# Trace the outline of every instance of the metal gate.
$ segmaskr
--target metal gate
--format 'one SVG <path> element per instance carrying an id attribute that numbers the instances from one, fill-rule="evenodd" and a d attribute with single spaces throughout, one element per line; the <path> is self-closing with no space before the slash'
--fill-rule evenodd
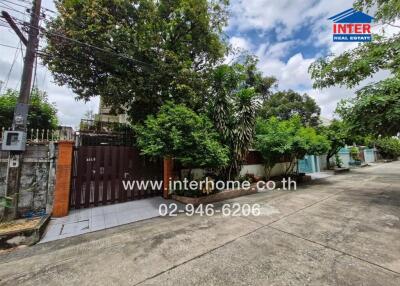
<path id="1" fill-rule="evenodd" d="M 161 182 L 162 178 L 162 161 L 152 162 L 140 155 L 138 150 L 134 147 L 122 146 L 81 146 L 75 148 L 71 186 L 70 207 L 76 209 L 116 203 L 145 198 L 162 194 L 162 190 L 153 188 L 149 182 L 147 188 L 139 187 L 136 183 L 134 188 L 125 190 L 123 181 Z"/>

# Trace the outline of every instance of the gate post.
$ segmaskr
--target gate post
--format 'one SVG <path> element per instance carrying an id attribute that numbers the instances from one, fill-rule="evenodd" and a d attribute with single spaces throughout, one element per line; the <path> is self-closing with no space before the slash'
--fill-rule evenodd
<path id="1" fill-rule="evenodd" d="M 163 198 L 166 199 L 169 197 L 169 183 L 172 177 L 173 173 L 173 158 L 171 157 L 164 157 L 163 166 Z"/>
<path id="2" fill-rule="evenodd" d="M 68 141 L 60 141 L 58 144 L 58 155 L 56 169 L 56 177 L 54 197 L 53 210 L 53 217 L 62 217 L 68 215 L 70 195 L 70 187 L 72 166 L 73 148 L 74 142 Z"/>

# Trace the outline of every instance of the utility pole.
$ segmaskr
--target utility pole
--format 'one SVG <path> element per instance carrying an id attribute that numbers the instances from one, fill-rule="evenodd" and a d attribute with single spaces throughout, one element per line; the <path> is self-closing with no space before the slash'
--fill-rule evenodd
<path id="1" fill-rule="evenodd" d="M 24 60 L 24 64 L 21 82 L 19 98 L 14 112 L 13 125 L 13 131 L 20 131 L 24 132 L 26 138 L 28 112 L 29 106 L 29 100 L 31 89 L 34 63 L 39 42 L 39 23 L 41 12 L 41 0 L 33 0 L 33 4 L 28 32 L 28 39 L 26 42 L 26 54 Z M 24 149 L 21 151 L 10 151 L 8 163 L 7 180 L 6 196 L 11 199 L 11 207 L 5 208 L 5 212 L 4 216 L 6 220 L 11 220 L 16 218 L 17 214 L 19 195 L 20 183 Z M 10 21 L 13 23 L 12 17 L 8 17 L 7 21 L 21 39 L 22 33 L 15 24 L 11 24 Z"/>

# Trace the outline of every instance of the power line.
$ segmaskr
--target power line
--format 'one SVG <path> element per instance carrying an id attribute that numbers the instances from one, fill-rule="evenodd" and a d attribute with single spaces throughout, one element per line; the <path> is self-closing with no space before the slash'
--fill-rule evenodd
<path id="1" fill-rule="evenodd" d="M 68 58 L 64 58 L 60 61 L 63 61 L 75 64 L 82 67 L 87 67 L 87 64 L 83 63 L 81 60 L 81 59 L 74 57 L 70 57 Z M 21 52 L 22 59 L 24 57 L 23 53 L 24 49 L 19 47 L 12 46 L 0 43 L 0 46 L 2 46 L 22 51 Z M 42 51 L 37 51 L 37 55 L 41 56 L 42 57 L 46 57 L 53 58 L 53 55 L 50 54 Z M 103 63 L 105 64 L 108 64 L 108 62 L 99 60 Z"/>
<path id="2" fill-rule="evenodd" d="M 13 8 L 7 5 L 8 6 L 0 6 L 1 8 L 9 10 L 15 12 L 19 13 L 25 16 L 30 15 L 32 14 L 28 12 L 29 11 L 24 12 Z M 36 15 L 35 13 L 35 16 L 38 16 L 40 18 L 45 18 L 45 14 L 44 13 L 41 15 Z M 3 3 L 1 4 L 5 5 L 7 4 Z M 27 10 L 29 10 L 28 8 Z"/>
<path id="3" fill-rule="evenodd" d="M 154 66 L 150 64 L 130 57 L 125 55 L 116 53 L 117 52 L 107 50 L 94 45 L 79 41 L 60 34 L 59 33 L 51 32 L 46 30 L 42 27 L 38 28 L 37 27 L 33 27 L 31 25 L 15 17 L 12 17 L 14 20 L 26 26 L 28 26 L 38 30 L 44 33 L 46 33 L 72 42 L 92 48 L 97 50 L 123 58 L 129 60 L 133 62 L 139 63 L 143 65 L 154 67 Z"/>
<path id="4" fill-rule="evenodd" d="M 12 46 L 5 44 L 0 43 L 0 46 L 7 47 L 7 48 L 11 48 L 15 49 L 20 50 L 21 48 L 13 46 Z"/>
<path id="5" fill-rule="evenodd" d="M 23 12 L 12 8 L 0 5 L 0 8 L 9 10 L 15 12 L 25 15 L 26 15 L 26 12 Z"/>
<path id="6" fill-rule="evenodd" d="M 30 7 L 25 6 L 11 1 L 5 0 L 0 0 L 14 5 L 30 10 L 31 10 Z"/>
<path id="7" fill-rule="evenodd" d="M 79 41 L 57 33 L 47 31 L 42 27 L 38 28 L 36 27 L 32 27 L 35 29 L 39 29 L 39 31 L 65 39 L 94 49 L 107 53 L 126 59 L 130 61 L 142 64 L 147 66 L 154 67 L 152 64 L 147 63 L 140 60 L 134 59 L 126 55 L 121 54 L 101 48 L 97 46 Z M 19 19 L 15 17 L 10 17 L 12 18 L 16 21 L 25 26 L 27 26 L 31 27 L 31 25 L 23 20 Z M 52 13 L 57 14 L 56 12 L 50 9 L 46 8 L 41 8 Z M 10 3 L 18 5 L 18 6 L 27 7 L 7 0 L 2 0 Z M 81 25 L 84 23 L 76 21 L 73 20 L 76 24 Z M 52 18 L 44 13 L 44 17 L 47 16 L 50 18 Z M 28 2 L 20 0 L 23 2 L 28 3 Z"/>
<path id="8" fill-rule="evenodd" d="M 71 57 L 77 61 L 74 61 L 69 58 L 63 58 L 62 61 L 65 61 L 82 65 L 82 66 L 86 66 L 80 59 Z M 17 47 L 1 43 L 0 42 L 0 46 L 1 46 L 18 50 L 21 50 L 22 53 L 25 49 L 21 47 Z M 39 56 L 42 56 L 53 57 L 51 54 L 47 53 L 38 50 L 36 51 Z M 21 53 L 22 57 L 24 57 L 23 53 L 22 55 Z M 101 61 L 104 63 L 107 63 L 103 61 Z"/>
<path id="9" fill-rule="evenodd" d="M 18 53 L 18 49 L 16 49 L 13 60 L 11 66 L 7 75 L 7 79 L 6 79 L 4 87 L 6 91 L 7 87 L 9 80 L 11 74 L 17 58 Z M 1 93 L 1 89 L 0 91 Z"/>
<path id="10" fill-rule="evenodd" d="M 50 12 L 51 13 L 58 15 L 59 14 L 55 11 L 45 7 L 41 7 L 41 10 Z M 26 3 L 30 5 L 33 4 L 30 1 L 16 0 L 23 3 Z M 3 0 L 1 1 L 6 1 L 10 3 L 12 3 L 16 5 L 20 5 L 19 4 L 11 2 L 7 0 Z M 29 7 L 23 6 L 27 8 Z"/>

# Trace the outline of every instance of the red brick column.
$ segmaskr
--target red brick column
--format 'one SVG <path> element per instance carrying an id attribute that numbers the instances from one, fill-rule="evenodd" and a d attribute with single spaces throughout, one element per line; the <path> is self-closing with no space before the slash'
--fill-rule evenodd
<path id="1" fill-rule="evenodd" d="M 166 200 L 169 196 L 169 183 L 172 177 L 173 173 L 173 158 L 169 157 L 164 157 L 163 179 L 163 196 Z"/>
<path id="2" fill-rule="evenodd" d="M 68 215 L 69 206 L 70 188 L 72 166 L 73 146 L 73 142 L 69 141 L 60 141 L 58 144 L 58 154 L 56 170 L 56 178 L 54 195 L 53 210 L 53 217 L 62 217 Z"/>

